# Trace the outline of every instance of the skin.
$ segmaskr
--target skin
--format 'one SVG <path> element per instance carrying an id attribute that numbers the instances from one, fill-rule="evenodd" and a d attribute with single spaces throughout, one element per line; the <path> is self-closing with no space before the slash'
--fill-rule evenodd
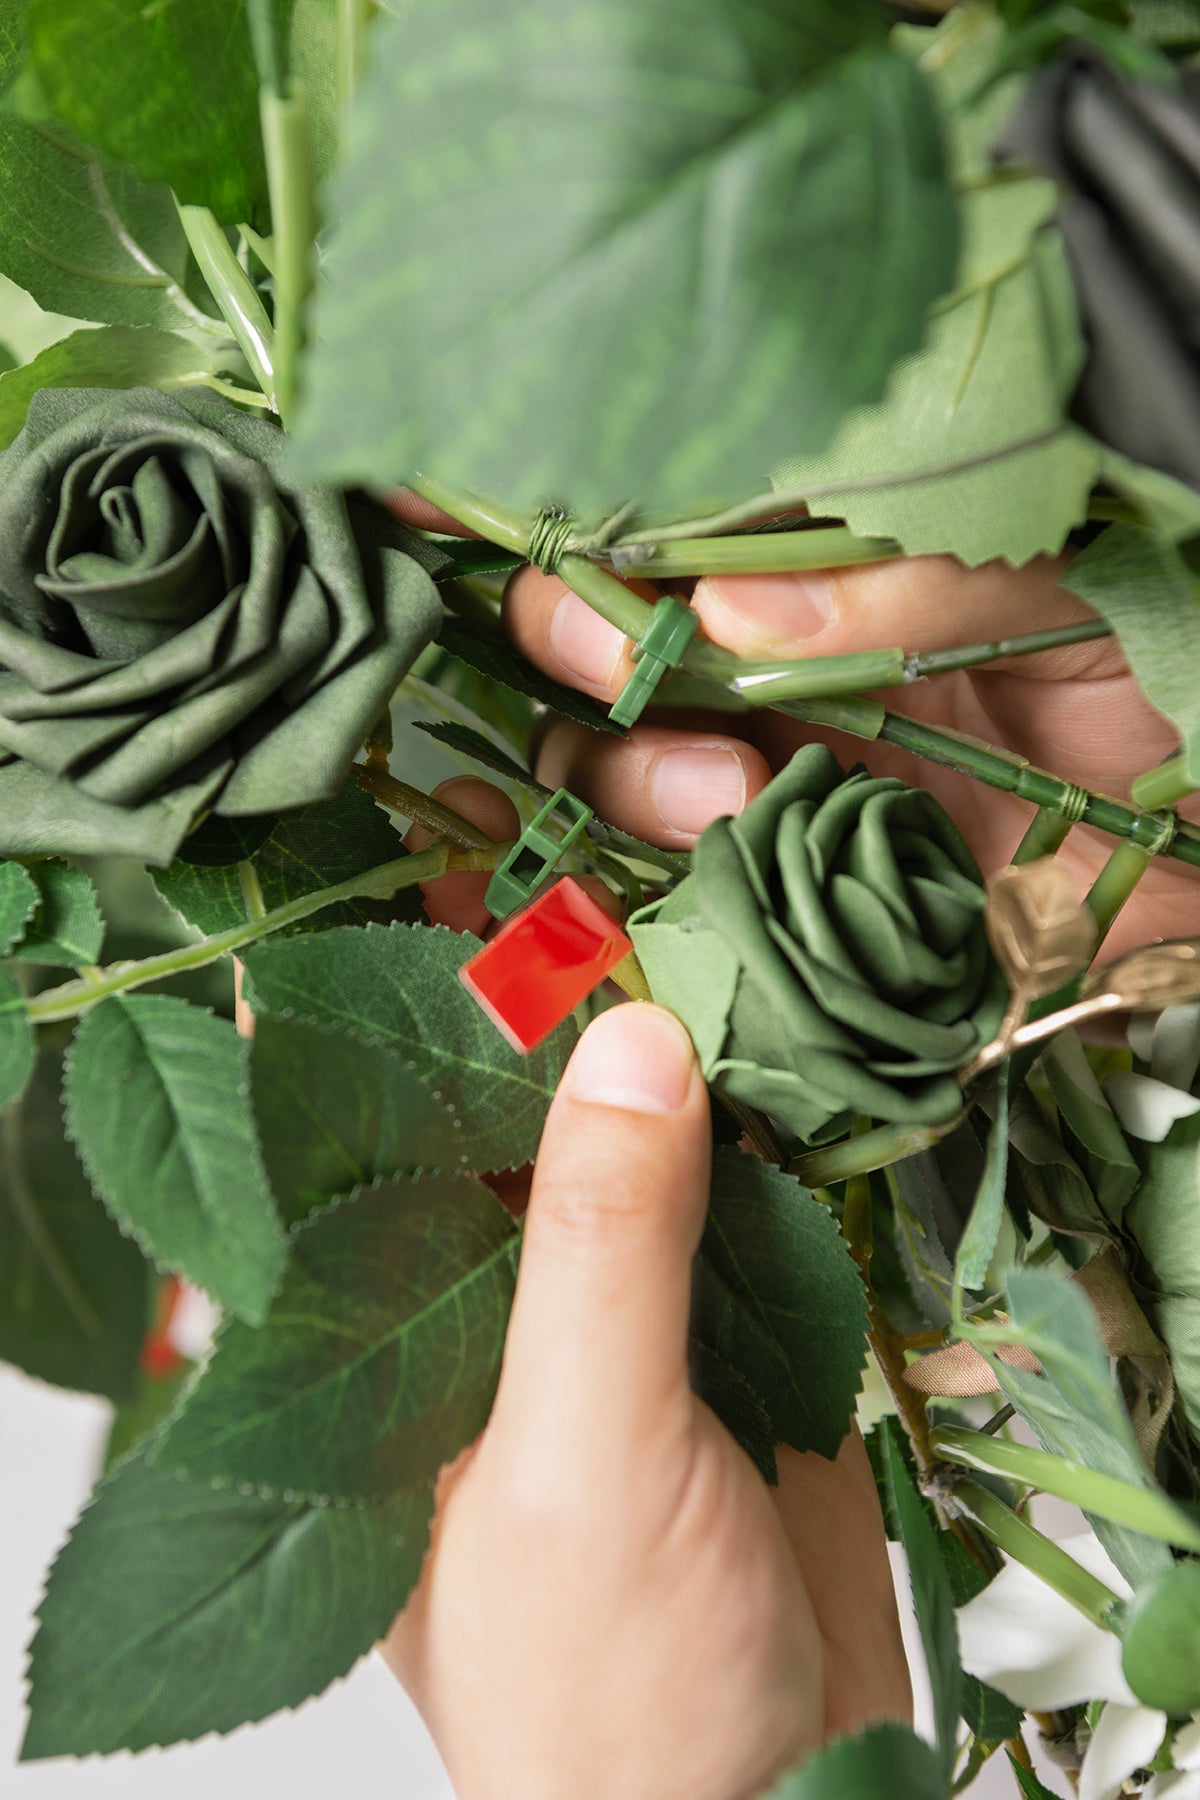
<path id="1" fill-rule="evenodd" d="M 856 1432 L 833 1463 L 782 1448 L 774 1491 L 688 1387 L 685 1348 L 689 1268 L 706 1205 L 708 1130 L 703 1088 L 680 1030 L 655 1008 L 620 1007 L 592 1025 L 551 1109 L 532 1184 L 517 1294 L 495 1411 L 481 1438 L 440 1477 L 434 1537 L 418 1589 L 387 1640 L 384 1654 L 424 1714 L 463 1800 L 696 1796 L 701 1800 L 746 1800 L 828 1738 L 911 1710 L 875 1488 Z M 842 761 L 925 784 L 957 819 L 986 873 L 1007 863 L 1032 814 L 1028 805 L 896 751 L 762 716 L 732 736 L 726 723 L 656 717 L 619 742 L 556 721 L 541 740 L 536 773 L 548 786 L 567 785 L 615 824 L 668 848 L 688 848 L 709 818 L 744 806 L 805 738 L 823 735 Z M 898 644 L 910 652 L 1049 627 L 1088 615 L 1044 559 L 1017 573 L 999 564 L 968 572 L 948 558 L 921 558 L 816 575 L 700 581 L 692 599 L 710 638 L 744 654 L 806 656 Z M 1147 705 L 1114 643 L 1103 640 L 933 680 L 885 699 L 894 709 L 998 743 L 1083 785 L 1126 798 L 1131 779 L 1175 748 L 1174 729 Z M 540 571 L 523 569 L 509 582 L 503 616 L 514 643 L 546 672 L 601 699 L 613 699 L 628 669 L 628 644 Z M 1200 883 L 1182 865 L 1158 862 L 1147 875 L 1108 936 L 1109 956 L 1156 937 L 1200 934 Z M 507 800 L 470 779 L 439 791 L 497 838 L 513 830 Z M 426 896 L 434 917 L 481 930 L 483 877 L 460 877 L 457 891 Z M 1059 854 L 1084 891 L 1101 868 L 1113 840 L 1077 827 Z M 648 1083 L 683 1066 L 680 1104 L 646 1111 Z M 399 496 L 395 509 L 415 524 L 452 528 L 421 501 Z M 658 1032 L 652 1054 L 637 1044 L 638 1031 Z"/>

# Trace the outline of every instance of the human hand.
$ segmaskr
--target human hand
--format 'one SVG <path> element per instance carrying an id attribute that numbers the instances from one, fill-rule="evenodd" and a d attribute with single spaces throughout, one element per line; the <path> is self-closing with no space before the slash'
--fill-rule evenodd
<path id="1" fill-rule="evenodd" d="M 891 747 L 796 724 L 778 713 L 764 712 L 739 719 L 737 737 L 720 718 L 713 730 L 643 723 L 624 740 L 597 736 L 565 721 L 552 724 L 541 744 L 536 773 L 550 786 L 566 785 L 614 824 L 666 847 L 687 848 L 712 817 L 740 811 L 804 740 L 825 740 L 845 765 L 861 760 L 874 774 L 894 775 L 932 790 L 959 825 L 986 875 L 1008 863 L 1033 813 L 1028 803 Z M 743 655 L 799 658 L 899 645 L 907 652 L 922 652 L 1064 625 L 1093 615 L 1081 601 L 1057 585 L 1061 564 L 1043 557 L 1018 572 L 999 562 L 968 571 L 949 557 L 922 557 L 805 574 L 708 578 L 698 582 L 692 602 L 710 639 Z M 1085 787 L 1127 799 L 1131 780 L 1175 749 L 1178 732 L 1145 701 L 1114 638 L 1108 638 L 940 676 L 879 695 L 891 710 L 985 739 Z M 553 577 L 526 566 L 509 582 L 503 611 L 510 636 L 526 656 L 554 677 L 606 701 L 616 697 L 629 671 L 626 640 Z M 1159 937 L 1200 934 L 1200 880 L 1182 863 L 1157 859 L 1116 921 L 1103 948 L 1107 959 Z M 1073 829 L 1058 855 L 1083 892 L 1090 886 L 1117 840 L 1081 825 Z M 434 523 L 427 504 L 405 495 L 397 507 L 414 524 Z M 1200 822 L 1200 799 L 1181 805 L 1181 815 Z"/>
<path id="2" fill-rule="evenodd" d="M 536 1164 L 499 1391 L 485 1432 L 439 1478 L 435 1523 L 420 1583 L 385 1644 L 385 1657 L 420 1707 L 462 1800 L 677 1800 L 747 1800 L 830 1737 L 910 1713 L 909 1689 L 874 1483 L 861 1439 L 853 1433 L 836 1461 L 779 1450 L 779 1488 L 769 1489 L 747 1456 L 689 1387 L 686 1354 L 691 1269 L 708 1201 L 710 1123 L 706 1091 L 685 1032 L 668 1012 L 633 1004 L 607 1011 L 585 1033 L 550 1110 Z M 459 790 L 447 798 L 479 818 L 479 797 Z"/>

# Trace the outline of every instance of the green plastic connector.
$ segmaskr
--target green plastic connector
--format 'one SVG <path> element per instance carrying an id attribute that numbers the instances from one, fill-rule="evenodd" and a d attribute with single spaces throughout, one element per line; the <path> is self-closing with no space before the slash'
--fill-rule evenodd
<path id="1" fill-rule="evenodd" d="M 683 600 L 671 595 L 664 595 L 657 601 L 651 622 L 642 638 L 632 649 L 631 657 L 636 667 L 610 710 L 610 718 L 621 726 L 630 727 L 638 720 L 664 675 L 671 669 L 678 667 L 698 628 L 698 616 Z"/>
<path id="2" fill-rule="evenodd" d="M 485 895 L 485 905 L 494 918 L 501 922 L 529 901 L 563 856 L 583 834 L 594 817 L 593 810 L 565 789 L 558 789 L 543 806 L 493 873 Z M 552 837 L 545 828 L 552 815 L 560 809 L 571 821 L 562 837 Z"/>

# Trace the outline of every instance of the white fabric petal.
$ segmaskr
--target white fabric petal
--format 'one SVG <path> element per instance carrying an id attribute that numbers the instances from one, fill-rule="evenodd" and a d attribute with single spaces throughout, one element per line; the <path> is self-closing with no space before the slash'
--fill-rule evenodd
<path id="1" fill-rule="evenodd" d="M 1177 1120 L 1200 1111 L 1200 1099 L 1154 1078 L 1129 1071 L 1115 1071 L 1104 1080 L 1104 1093 L 1123 1130 L 1145 1141 L 1161 1143 Z"/>
<path id="2" fill-rule="evenodd" d="M 1173 1771 L 1156 1775 L 1144 1791 L 1143 1800 L 1200 1800 L 1200 1772 L 1185 1772 Z"/>
<path id="3" fill-rule="evenodd" d="M 1121 1670 L 1121 1644 L 1116 1636 L 1093 1623 L 1022 1565 L 1009 1561 L 985 1590 L 957 1611 L 962 1667 L 1025 1709 L 1052 1711 L 1093 1700 L 1107 1700 L 1129 1708 L 1139 1705 Z M 1064 1539 L 1059 1546 L 1124 1599 L 1133 1593 L 1092 1532 Z"/>
<path id="4" fill-rule="evenodd" d="M 1200 1065 L 1200 1003 L 1190 1002 L 1169 1007 L 1163 1010 L 1153 1028 L 1152 1045 L 1149 1059 L 1153 1076 L 1175 1088 L 1189 1090 Z"/>
<path id="5" fill-rule="evenodd" d="M 1127 1041 L 1134 1054 L 1142 1061 L 1152 1065 L 1154 1031 L 1160 1015 L 1152 1012 L 1143 1011 L 1133 1013 L 1128 1020 L 1126 1031 Z"/>
<path id="6" fill-rule="evenodd" d="M 1144 1706 L 1110 1705 L 1104 1707 L 1081 1767 L 1079 1785 L 1079 1800 L 1115 1800 L 1128 1776 L 1152 1762 L 1162 1743 L 1167 1724 L 1167 1714 Z"/>
<path id="7" fill-rule="evenodd" d="M 1177 1769 L 1183 1771 L 1200 1772 L 1200 1715 L 1193 1715 L 1191 1722 L 1181 1727 L 1176 1735 L 1173 1746 L 1172 1759 Z"/>

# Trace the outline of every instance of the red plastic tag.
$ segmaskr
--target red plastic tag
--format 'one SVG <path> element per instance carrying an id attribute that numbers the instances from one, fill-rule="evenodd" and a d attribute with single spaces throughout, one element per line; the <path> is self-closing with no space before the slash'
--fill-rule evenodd
<path id="1" fill-rule="evenodd" d="M 527 1054 L 555 1029 L 633 948 L 620 925 L 569 876 L 550 887 L 530 905 L 505 923 L 485 948 L 459 969 L 461 981 L 514 1049 Z"/>

